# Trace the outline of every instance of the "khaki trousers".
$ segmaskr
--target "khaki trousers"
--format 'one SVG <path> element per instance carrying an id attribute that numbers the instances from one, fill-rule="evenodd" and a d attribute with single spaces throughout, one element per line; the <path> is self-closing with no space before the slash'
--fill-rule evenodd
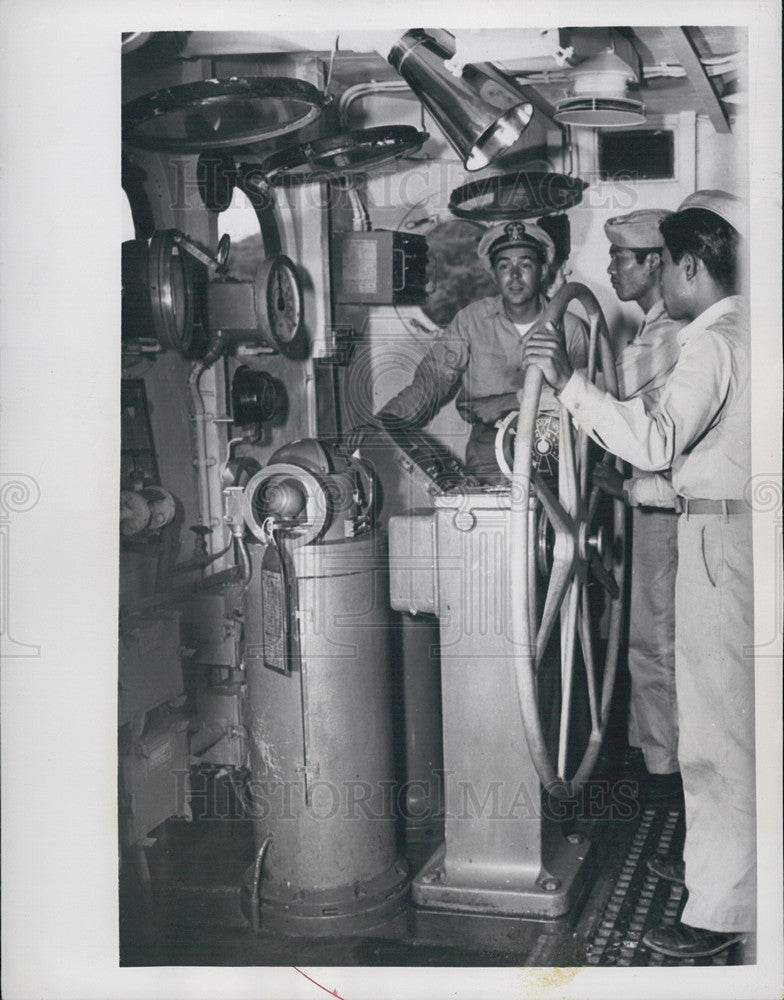
<path id="1" fill-rule="evenodd" d="M 675 672 L 675 583 L 678 560 L 677 517 L 674 511 L 634 508 L 632 515 L 631 587 L 628 662 L 631 679 L 631 692 L 629 722 L 629 743 L 642 749 L 648 772 L 655 774 L 666 774 L 678 771 L 678 729 Z"/>
<path id="2" fill-rule="evenodd" d="M 683 780 L 686 813 L 685 876 L 689 897 L 681 919 L 687 924 L 716 931 L 746 931 L 754 928 L 756 912 L 756 886 L 753 633 L 752 544 L 751 516 L 683 515 L 678 522 L 678 570 L 676 586 L 676 681 L 680 731 L 678 756 Z"/>

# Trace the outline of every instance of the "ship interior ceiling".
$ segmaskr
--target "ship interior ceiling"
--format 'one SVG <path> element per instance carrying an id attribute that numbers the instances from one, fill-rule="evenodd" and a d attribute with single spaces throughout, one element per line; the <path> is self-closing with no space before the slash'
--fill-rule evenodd
<path id="1" fill-rule="evenodd" d="M 741 965 L 755 962 L 753 936 L 704 959 L 666 957 L 644 946 L 647 929 L 679 920 L 687 890 L 646 867 L 654 855 L 678 856 L 685 835 L 682 799 L 646 797 L 644 766 L 627 739 L 631 519 L 623 503 L 592 490 L 588 467 L 604 455 L 567 417 L 535 417 L 545 391 L 526 379 L 520 406 L 494 428 L 497 480 L 479 480 L 465 465 L 469 429 L 453 397 L 416 430 L 381 421 L 357 448 L 348 442 L 411 378 L 433 340 L 464 306 L 497 290 L 476 256 L 486 228 L 510 220 L 540 226 L 555 244 L 547 316 L 560 323 L 567 305 L 591 327 L 590 366 L 612 382 L 615 356 L 642 320 L 635 302 L 620 302 L 608 278 L 607 219 L 638 209 L 673 208 L 699 187 L 744 192 L 746 36 L 742 27 L 617 27 L 505 31 L 137 32 L 122 36 L 122 176 L 129 230 L 123 242 L 119 678 L 120 955 L 122 965 L 570 966 Z"/>

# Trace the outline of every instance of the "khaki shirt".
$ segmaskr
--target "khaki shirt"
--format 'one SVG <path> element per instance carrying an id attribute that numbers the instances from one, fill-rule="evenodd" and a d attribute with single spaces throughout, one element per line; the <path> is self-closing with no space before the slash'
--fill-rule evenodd
<path id="1" fill-rule="evenodd" d="M 616 370 L 620 399 L 641 398 L 647 409 L 651 409 L 658 400 L 666 382 L 678 359 L 681 348 L 676 335 L 685 325 L 683 321 L 670 319 L 661 298 L 646 313 L 640 331 L 622 350 L 616 362 Z M 661 507 L 673 507 L 675 493 L 669 476 L 645 474 L 634 468 L 632 479 L 626 483 L 625 491 L 631 504 Z"/>
<path id="2" fill-rule="evenodd" d="M 571 412 L 576 422 L 604 447 L 640 469 L 653 472 L 671 468 L 674 492 L 688 498 L 741 499 L 750 474 L 749 324 L 744 300 L 737 295 L 717 301 L 676 335 L 682 352 L 655 405 L 648 411 L 641 397 L 620 402 L 588 382 L 584 375 L 576 371 L 560 395 L 560 401 Z"/>
<path id="3" fill-rule="evenodd" d="M 411 384 L 402 390 L 381 409 L 381 414 L 397 417 L 404 426 L 421 426 L 433 418 L 442 405 L 457 392 L 456 406 L 463 419 L 470 423 L 483 422 L 475 407 L 484 399 L 507 394 L 515 394 L 522 388 L 525 371 L 521 367 L 521 354 L 525 339 L 506 315 L 501 295 L 482 299 L 468 305 L 458 312 L 449 326 L 437 334 L 429 350 L 416 369 Z M 567 312 L 563 323 L 568 354 L 573 367 L 585 367 L 587 363 L 587 327 L 579 318 Z M 538 320 L 547 302 L 541 296 Z M 547 393 L 543 392 L 543 404 Z"/>
<path id="4" fill-rule="evenodd" d="M 635 337 L 624 346 L 616 360 L 616 370 L 620 399 L 642 398 L 647 408 L 651 408 L 656 402 L 679 357 L 680 349 L 677 334 L 685 324 L 681 321 L 671 319 L 667 313 L 662 299 L 659 299 L 646 314 L 641 328 Z"/>

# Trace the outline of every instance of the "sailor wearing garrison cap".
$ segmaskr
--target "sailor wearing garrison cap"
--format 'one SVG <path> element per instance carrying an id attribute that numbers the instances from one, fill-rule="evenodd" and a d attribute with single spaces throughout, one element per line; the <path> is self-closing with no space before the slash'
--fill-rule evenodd
<path id="1" fill-rule="evenodd" d="M 524 351 L 529 363 L 537 364 L 577 423 L 618 456 L 649 472 L 671 471 L 670 503 L 679 512 L 675 618 L 675 663 L 679 727 L 678 758 L 683 781 L 686 829 L 683 859 L 653 860 L 650 866 L 659 877 L 684 883 L 689 895 L 679 924 L 650 929 L 642 940 L 650 950 L 681 959 L 701 958 L 723 951 L 755 927 L 756 897 L 752 530 L 751 511 L 744 494 L 750 478 L 749 327 L 745 302 L 738 294 L 746 213 L 744 203 L 725 191 L 704 190 L 687 197 L 676 212 L 659 223 L 663 239 L 662 293 L 670 317 L 687 321 L 677 335 L 681 353 L 656 402 L 650 409 L 639 398 L 619 401 L 600 391 L 569 363 L 560 331 L 552 328 L 531 335 Z"/>
<path id="2" fill-rule="evenodd" d="M 611 244 L 618 247 L 637 250 L 650 249 L 662 249 L 663 241 L 659 225 L 661 221 L 671 215 L 671 211 L 660 209 L 644 209 L 609 219 L 605 224 L 605 233 Z"/>
<path id="3" fill-rule="evenodd" d="M 718 216 L 730 225 L 741 237 L 747 233 L 747 207 L 745 202 L 736 196 L 720 190 L 710 189 L 704 189 L 696 192 L 686 198 L 679 207 L 678 212 L 683 212 L 689 209 L 701 209 L 712 213 Z"/>
<path id="4" fill-rule="evenodd" d="M 606 491 L 632 505 L 631 584 L 629 618 L 628 663 L 631 681 L 628 736 L 636 771 L 645 771 L 644 790 L 648 807 L 673 807 L 679 804 L 681 784 L 677 754 L 678 736 L 675 672 L 675 580 L 677 565 L 677 519 L 674 510 L 657 507 L 659 491 L 668 497 L 672 494 L 670 478 L 634 470 L 627 480 L 612 466 L 601 464 L 596 469 L 595 482 Z M 608 275 L 620 301 L 637 303 L 645 316 L 635 336 L 624 346 L 615 363 L 620 399 L 640 399 L 648 409 L 656 404 L 681 351 L 677 336 L 685 322 L 671 319 L 663 304 L 661 285 L 663 238 L 659 224 L 673 213 L 663 209 L 643 209 L 607 220 L 604 229 L 610 244 Z"/>
<path id="5" fill-rule="evenodd" d="M 389 428 L 425 426 L 456 392 L 456 410 L 472 426 L 464 457 L 468 471 L 490 483 L 502 480 L 495 453 L 496 421 L 510 411 L 518 409 L 525 371 L 520 368 L 521 346 L 545 308 L 543 285 L 555 256 L 554 242 L 541 226 L 528 220 L 509 220 L 489 226 L 476 247 L 480 262 L 494 277 L 499 294 L 472 302 L 459 311 L 446 329 L 439 331 L 413 373 L 412 382 L 393 397 L 369 422 L 353 429 L 347 436 L 347 446 L 353 451 L 379 422 Z M 568 312 L 563 319 L 568 354 L 573 364 L 580 367 L 587 365 L 587 327 L 581 319 Z M 559 412 L 548 388 L 543 395 L 542 409 Z"/>

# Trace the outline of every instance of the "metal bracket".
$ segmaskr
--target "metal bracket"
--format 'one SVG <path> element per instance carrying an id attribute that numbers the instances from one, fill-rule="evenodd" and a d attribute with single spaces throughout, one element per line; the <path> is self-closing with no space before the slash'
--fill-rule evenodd
<path id="1" fill-rule="evenodd" d="M 233 530 L 241 528 L 244 530 L 244 487 L 229 486 L 224 488 L 223 493 L 224 505 L 223 522 Z"/>

